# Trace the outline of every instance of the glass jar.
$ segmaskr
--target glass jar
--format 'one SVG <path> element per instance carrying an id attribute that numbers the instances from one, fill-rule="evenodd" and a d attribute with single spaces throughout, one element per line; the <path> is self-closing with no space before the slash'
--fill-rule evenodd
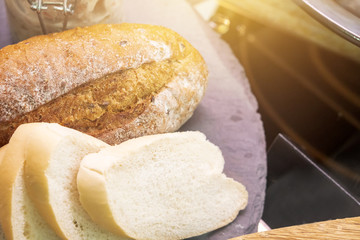
<path id="1" fill-rule="evenodd" d="M 120 23 L 122 20 L 122 0 L 5 0 L 10 27 L 14 43 L 28 38 L 35 35 L 45 34 L 49 33 L 62 31 L 66 29 L 70 29 L 79 26 L 87 26 L 99 23 Z"/>

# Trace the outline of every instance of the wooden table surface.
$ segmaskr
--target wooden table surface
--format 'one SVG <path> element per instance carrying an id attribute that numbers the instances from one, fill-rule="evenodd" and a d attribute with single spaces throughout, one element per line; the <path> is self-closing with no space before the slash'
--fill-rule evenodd
<path id="1" fill-rule="evenodd" d="M 280 240 L 284 239 L 289 240 L 303 240 L 307 239 L 318 240 L 355 240 L 360 239 L 360 217 L 355 217 L 353 218 L 349 218 L 333 220 L 326 221 L 314 223 L 281 228 L 263 232 L 240 236 L 232 239 L 233 240 L 257 240 L 262 239 L 273 240 L 277 239 Z"/>

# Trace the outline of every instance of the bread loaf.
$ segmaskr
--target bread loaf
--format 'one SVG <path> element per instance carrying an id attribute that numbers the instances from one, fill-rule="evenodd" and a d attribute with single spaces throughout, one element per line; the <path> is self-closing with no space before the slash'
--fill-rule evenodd
<path id="1" fill-rule="evenodd" d="M 207 68 L 201 55 L 183 38 L 171 30 L 158 26 L 125 23 L 116 25 L 97 25 L 89 27 L 72 29 L 64 32 L 30 38 L 17 44 L 8 46 L 0 50 L 0 146 L 6 144 L 14 131 L 20 124 L 30 122 L 55 122 L 99 138 L 111 144 L 119 143 L 127 139 L 143 135 L 168 132 L 176 130 L 190 117 L 203 95 L 207 84 Z"/>
<path id="2" fill-rule="evenodd" d="M 119 145 L 102 149 L 99 153 L 87 154 L 81 163 L 77 178 L 78 188 L 82 205 L 96 223 L 112 232 L 135 239 L 153 239 L 160 240 L 183 239 L 199 235 L 216 229 L 226 225 L 234 220 L 240 210 L 245 208 L 248 198 L 248 193 L 243 185 L 227 177 L 223 173 L 224 161 L 220 149 L 208 141 L 202 133 L 195 132 L 172 133 L 146 136 L 126 141 Z"/>
<path id="3" fill-rule="evenodd" d="M 27 124 L 19 127 L 13 135 L 9 143 L 6 147 L 3 159 L 0 166 L 0 221 L 7 240 L 28 240 L 39 239 L 60 240 L 39 214 L 29 197 L 25 188 L 25 184 L 23 174 L 23 169 L 25 158 L 25 154 L 24 149 L 27 144 L 27 136 L 34 133 L 33 130 L 33 126 Z"/>
<path id="4" fill-rule="evenodd" d="M 117 236 L 104 230 L 94 223 L 89 216 L 81 206 L 78 196 L 76 181 L 77 174 L 80 162 L 86 154 L 97 152 L 102 148 L 109 145 L 95 138 L 72 129 L 66 128 L 56 124 L 38 123 L 36 126 L 36 133 L 28 136 L 28 143 L 26 147 L 26 159 L 24 173 L 26 179 L 25 183 L 30 197 L 40 214 L 58 235 L 63 239 L 75 240 L 102 239 L 112 240 L 121 239 Z"/>

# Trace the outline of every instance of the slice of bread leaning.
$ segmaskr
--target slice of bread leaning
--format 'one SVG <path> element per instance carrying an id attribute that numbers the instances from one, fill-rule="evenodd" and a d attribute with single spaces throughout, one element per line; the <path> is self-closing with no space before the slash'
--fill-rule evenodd
<path id="1" fill-rule="evenodd" d="M 42 217 L 38 213 L 35 207 L 29 197 L 26 191 L 23 173 L 25 158 L 25 147 L 27 144 L 27 137 L 34 132 L 34 124 L 26 124 L 18 127 L 7 145 L 0 167 L 0 215 L 1 225 L 7 239 L 10 240 L 14 239 L 17 240 L 29 239 L 27 240 L 40 239 L 59 239 L 55 233 L 46 223 Z"/>
<path id="2" fill-rule="evenodd" d="M 221 227 L 233 221 L 240 210 L 244 209 L 247 203 L 248 193 L 243 185 L 227 177 L 223 173 L 224 161 L 220 149 L 208 141 L 202 133 L 196 132 L 179 132 L 147 136 L 129 140 L 119 145 L 102 149 L 99 153 L 86 155 L 82 162 L 78 173 L 77 181 L 80 200 L 83 206 L 95 222 L 112 232 L 136 239 L 181 239 L 199 235 Z"/>
<path id="3" fill-rule="evenodd" d="M 0 148 L 0 169 L 1 167 L 1 163 L 5 154 L 5 153 L 7 146 L 8 145 L 4 145 L 4 146 Z M 1 226 L 1 218 L 0 221 L 0 240 L 5 240 L 5 235 L 3 230 Z"/>
<path id="4" fill-rule="evenodd" d="M 63 127 L 57 124 L 42 123 L 38 125 L 36 133 L 29 135 L 27 144 L 25 169 L 26 185 L 30 197 L 40 213 L 59 236 L 63 239 L 79 240 L 80 239 L 120 239 L 116 235 L 104 230 L 94 223 L 82 207 L 79 201 L 76 180 L 78 169 L 82 158 L 87 154 L 97 152 L 102 148 L 109 145 L 95 138 L 69 128 Z"/>

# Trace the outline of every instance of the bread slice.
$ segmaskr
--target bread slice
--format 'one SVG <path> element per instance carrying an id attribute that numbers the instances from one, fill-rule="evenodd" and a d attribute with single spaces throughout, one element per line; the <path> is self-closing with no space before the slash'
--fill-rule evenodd
<path id="1" fill-rule="evenodd" d="M 129 140 L 119 145 L 103 149 L 97 153 L 86 155 L 81 164 L 77 179 L 78 188 L 81 203 L 95 222 L 112 232 L 125 235 L 135 239 L 181 239 L 199 235 L 221 227 L 233 221 L 240 210 L 246 207 L 248 196 L 247 191 L 243 185 L 227 177 L 223 173 L 224 160 L 218 147 L 206 140 L 206 136 L 198 132 L 178 132 L 165 134 L 147 136 Z"/>
<path id="2" fill-rule="evenodd" d="M 0 169 L 1 167 L 1 163 L 5 154 L 6 149 L 7 145 L 4 145 L 4 146 L 0 148 Z M 1 224 L 1 218 L 0 221 L 0 240 L 5 240 L 5 235 L 2 229 Z"/>
<path id="3" fill-rule="evenodd" d="M 82 207 L 79 201 L 76 183 L 76 178 L 80 162 L 85 155 L 90 153 L 97 152 L 102 148 L 109 145 L 95 138 L 77 131 L 55 124 L 42 124 L 37 126 L 37 131 L 28 136 L 28 142 L 26 152 L 25 174 L 26 180 L 26 186 L 30 196 L 40 213 L 59 236 L 63 239 L 79 240 L 80 239 L 119 239 L 119 237 L 102 229 L 94 223 Z"/>
<path id="4" fill-rule="evenodd" d="M 2 161 L 4 157 L 7 146 L 8 145 L 5 145 L 1 147 L 0 150 L 0 167 L 2 162 Z"/>
<path id="5" fill-rule="evenodd" d="M 59 239 L 55 233 L 46 223 L 42 217 L 38 213 L 35 207 L 31 201 L 25 189 L 25 185 L 23 175 L 23 169 L 25 158 L 25 147 L 27 143 L 27 136 L 33 133 L 35 124 L 27 124 L 18 127 L 6 148 L 0 167 L 0 214 L 1 224 L 7 240 L 17 239 L 16 240 L 30 239 L 47 239 L 51 240 L 55 239 Z"/>

